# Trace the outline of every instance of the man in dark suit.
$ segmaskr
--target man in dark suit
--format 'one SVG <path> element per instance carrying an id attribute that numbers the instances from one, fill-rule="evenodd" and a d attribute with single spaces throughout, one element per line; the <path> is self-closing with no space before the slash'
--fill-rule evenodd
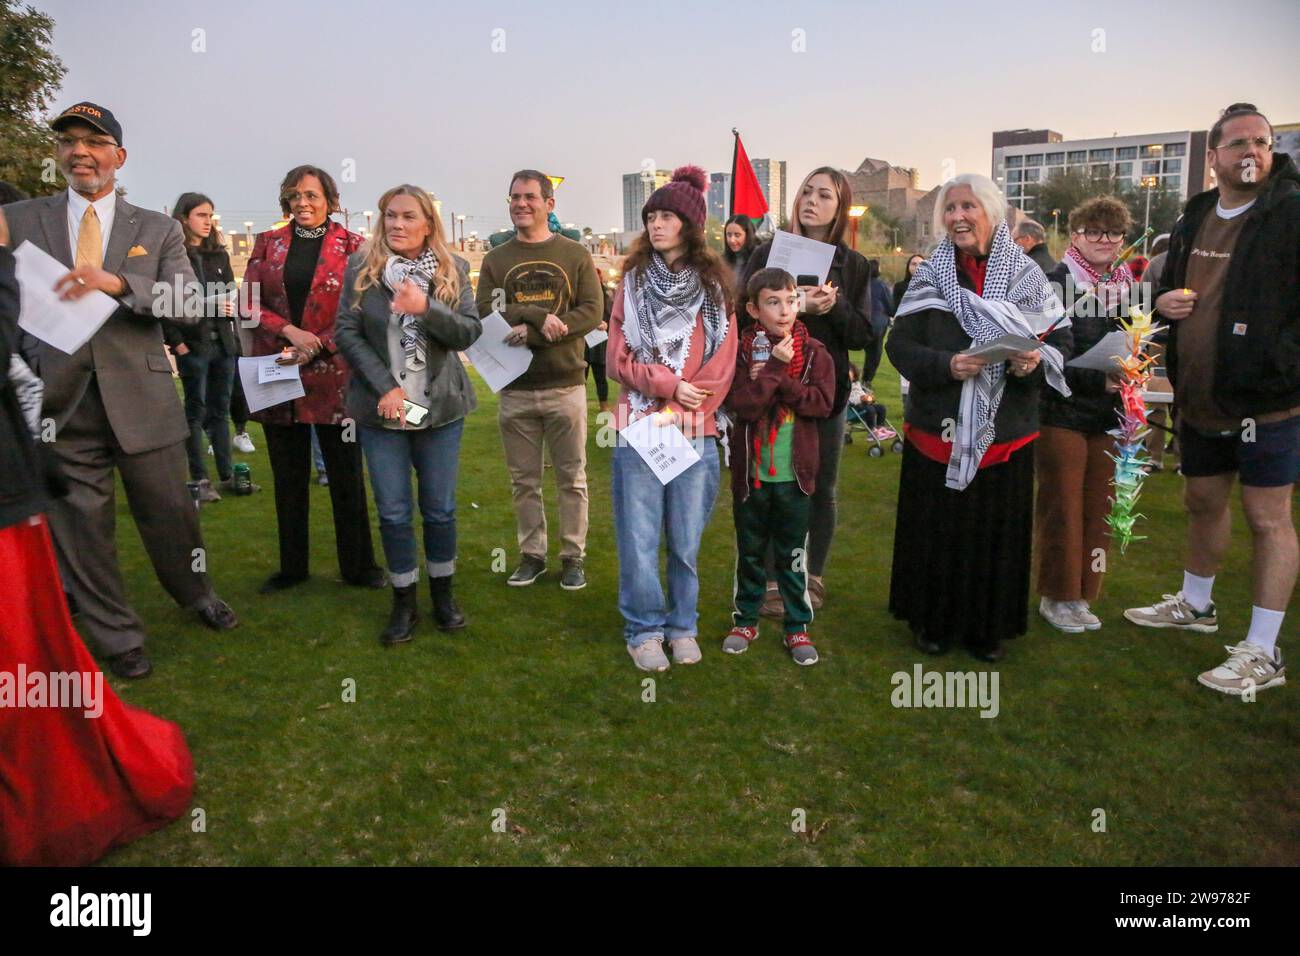
<path id="1" fill-rule="evenodd" d="M 54 120 L 59 168 L 69 185 L 66 193 L 12 204 L 5 208 L 15 248 L 26 239 L 71 269 L 55 287 L 68 300 L 98 290 L 117 299 L 118 307 L 87 343 L 71 355 L 27 335 L 24 340 L 24 356 L 46 384 L 42 415 L 54 425 L 53 453 L 70 486 L 68 495 L 53 504 L 49 513 L 64 582 L 80 609 L 80 624 L 109 659 L 111 670 L 120 677 L 141 678 L 150 672 L 143 625 L 126 600 L 116 553 L 114 468 L 121 474 L 133 517 L 161 584 L 181 606 L 194 609 L 206 625 L 222 631 L 237 626 L 235 614 L 213 591 L 196 510 L 185 485 L 186 462 L 183 444 L 189 433 L 164 349 L 159 316 L 192 325 L 181 300 L 184 283 L 194 281 L 178 221 L 131 205 L 116 195 L 115 173 L 126 161 L 121 127 L 108 109 L 86 101 L 68 108 Z"/>

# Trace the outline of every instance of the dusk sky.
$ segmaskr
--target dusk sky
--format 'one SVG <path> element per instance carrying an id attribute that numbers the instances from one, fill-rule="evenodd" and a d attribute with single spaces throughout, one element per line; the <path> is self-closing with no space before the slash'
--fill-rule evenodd
<path id="1" fill-rule="evenodd" d="M 288 167 L 310 161 L 341 176 L 347 160 L 355 161 L 356 182 L 340 182 L 345 207 L 373 210 L 383 190 L 405 180 L 431 190 L 481 235 L 508 224 L 504 198 L 512 170 L 530 165 L 567 178 L 557 194 L 558 217 L 604 232 L 621 222 L 621 176 L 649 161 L 662 169 L 693 161 L 712 172 L 730 169 L 732 125 L 739 128 L 751 157 L 786 159 L 792 185 L 817 164 L 854 169 L 865 155 L 918 168 L 923 189 L 939 184 L 943 167 L 989 174 L 992 130 L 1044 126 L 1072 138 L 1209 128 L 1221 107 L 1238 100 L 1254 101 L 1276 124 L 1300 122 L 1300 5 L 1294 0 L 1227 2 L 787 2 L 707 3 L 473 2 L 119 2 L 32 0 L 55 20 L 54 49 L 68 69 L 56 108 L 88 98 L 112 109 L 123 126 L 128 160 L 119 177 L 137 205 L 160 209 L 188 189 L 211 194 L 228 230 L 251 218 L 261 230 L 277 215 L 276 186 Z"/>

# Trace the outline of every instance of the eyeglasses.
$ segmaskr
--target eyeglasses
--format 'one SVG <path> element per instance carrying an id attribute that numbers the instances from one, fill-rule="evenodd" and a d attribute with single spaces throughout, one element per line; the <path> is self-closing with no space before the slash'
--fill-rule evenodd
<path id="1" fill-rule="evenodd" d="M 1271 150 L 1274 140 L 1270 137 L 1256 137 L 1254 138 L 1240 138 L 1221 144 L 1215 148 L 1237 153 L 1243 153 L 1252 145 L 1264 151 Z"/>
<path id="2" fill-rule="evenodd" d="M 539 194 L 530 192 L 523 194 L 510 194 L 507 198 L 509 203 L 521 201 L 533 203 L 542 198 Z"/>
<path id="3" fill-rule="evenodd" d="M 1076 235 L 1081 235 L 1089 241 L 1095 242 L 1100 241 L 1104 238 L 1106 241 L 1117 242 L 1122 241 L 1125 235 L 1125 231 L 1115 231 L 1103 230 L 1095 228 L 1085 228 L 1076 230 Z"/>
<path id="4" fill-rule="evenodd" d="M 325 197 L 313 191 L 303 192 L 294 191 L 287 193 L 283 196 L 284 200 L 290 203 L 294 203 L 302 200 L 312 204 L 322 201 Z"/>
<path id="5" fill-rule="evenodd" d="M 56 144 L 61 149 L 71 149 L 79 144 L 83 144 L 92 149 L 101 149 L 114 148 L 118 146 L 117 142 L 111 137 L 102 135 L 76 136 L 61 134 L 56 137 Z"/>

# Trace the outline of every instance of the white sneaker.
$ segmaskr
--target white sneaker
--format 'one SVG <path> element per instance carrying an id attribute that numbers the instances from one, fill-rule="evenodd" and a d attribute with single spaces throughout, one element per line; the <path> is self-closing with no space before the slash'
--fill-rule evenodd
<path id="1" fill-rule="evenodd" d="M 1081 599 L 1068 603 L 1076 618 L 1089 632 L 1101 629 L 1101 621 L 1091 610 L 1087 601 Z"/>
<path id="2" fill-rule="evenodd" d="M 1042 597 L 1040 601 L 1039 614 L 1055 628 L 1065 633 L 1083 633 L 1086 628 L 1083 622 L 1076 614 L 1070 602 L 1057 601 Z"/>
<path id="3" fill-rule="evenodd" d="M 653 638 L 647 640 L 635 647 L 628 645 L 627 649 L 637 668 L 643 671 L 660 672 L 668 670 L 669 662 L 663 652 L 662 639 Z"/>
<path id="4" fill-rule="evenodd" d="M 673 661 L 678 664 L 686 665 L 698 663 L 702 657 L 702 652 L 695 637 L 680 637 L 669 641 L 673 656 Z"/>
<path id="5" fill-rule="evenodd" d="M 233 443 L 234 446 L 240 453 L 251 454 L 255 452 L 255 448 L 249 436 L 246 432 L 239 432 L 234 436 Z"/>
<path id="6" fill-rule="evenodd" d="M 211 456 L 214 455 L 214 448 L 210 443 L 207 448 L 207 455 Z"/>
<path id="7" fill-rule="evenodd" d="M 1142 626 L 1158 628 L 1171 628 L 1202 633 L 1212 633 L 1218 630 L 1216 606 L 1212 601 L 1205 611 L 1196 610 L 1187 600 L 1181 590 L 1175 594 L 1164 594 L 1162 601 L 1147 607 L 1125 609 L 1124 617 L 1131 622 Z"/>
<path id="8" fill-rule="evenodd" d="M 1275 648 L 1273 656 L 1260 646 L 1244 641 L 1235 646 L 1224 646 L 1230 655 L 1223 664 L 1198 676 L 1199 683 L 1217 691 L 1234 696 L 1241 696 L 1249 688 L 1257 691 L 1283 685 L 1286 681 L 1280 648 Z"/>

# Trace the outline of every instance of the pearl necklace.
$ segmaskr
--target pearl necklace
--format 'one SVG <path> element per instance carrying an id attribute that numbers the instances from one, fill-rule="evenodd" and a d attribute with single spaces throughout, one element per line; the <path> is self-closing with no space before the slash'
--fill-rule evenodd
<path id="1" fill-rule="evenodd" d="M 305 229 L 294 223 L 294 233 L 297 238 L 304 239 L 317 239 L 321 238 L 326 234 L 327 228 L 327 224 L 323 224 L 317 227 L 310 229 Z"/>

